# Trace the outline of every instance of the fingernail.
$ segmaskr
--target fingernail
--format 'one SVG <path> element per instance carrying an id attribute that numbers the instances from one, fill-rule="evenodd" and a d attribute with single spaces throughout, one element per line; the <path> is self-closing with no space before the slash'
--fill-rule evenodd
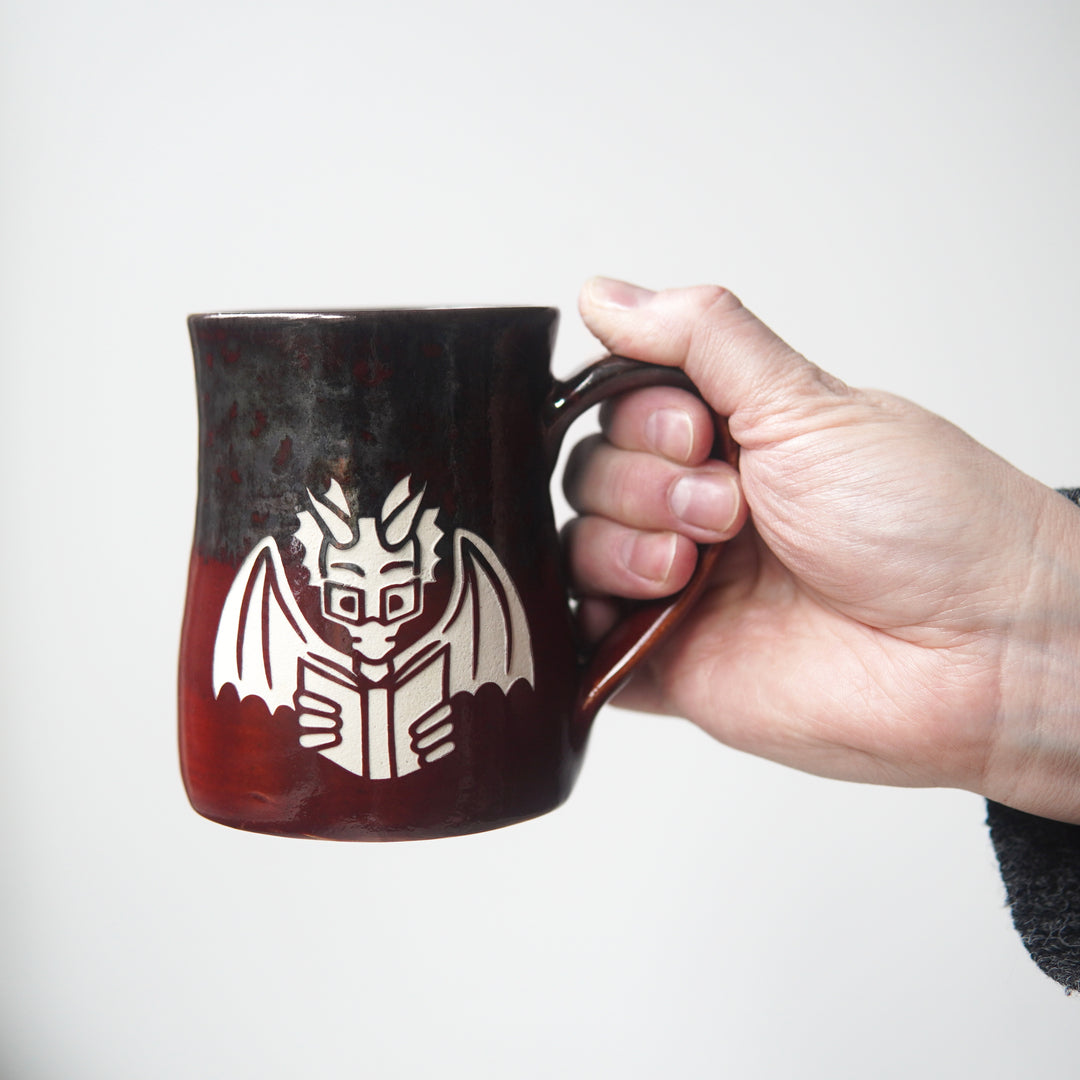
<path id="1" fill-rule="evenodd" d="M 594 277 L 588 284 L 590 298 L 599 306 L 621 309 L 632 309 L 642 305 L 655 295 L 654 291 L 619 280 L 603 277 Z"/>
<path id="2" fill-rule="evenodd" d="M 669 499 L 670 506 L 675 515 L 687 525 L 716 533 L 724 533 L 732 526 L 738 513 L 739 505 L 738 491 L 734 481 L 729 476 L 715 475 L 698 475 L 681 477 L 672 488 Z"/>
<path id="3" fill-rule="evenodd" d="M 622 554 L 625 565 L 636 576 L 654 582 L 663 582 L 667 580 L 676 554 L 677 538 L 673 533 L 653 533 L 649 534 L 634 534 L 624 541 Z"/>
<path id="4" fill-rule="evenodd" d="M 676 408 L 663 408 L 652 413 L 646 421 L 644 432 L 646 440 L 653 450 L 672 461 L 685 462 L 689 460 L 694 438 L 693 424 L 690 416 L 686 411 Z"/>

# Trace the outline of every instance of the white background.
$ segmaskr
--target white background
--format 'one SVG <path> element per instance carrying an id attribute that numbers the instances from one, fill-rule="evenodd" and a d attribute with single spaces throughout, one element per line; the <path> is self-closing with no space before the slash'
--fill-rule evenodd
<path id="1" fill-rule="evenodd" d="M 678 720 L 604 712 L 577 792 L 558 813 L 499 833 L 413 845 L 324 845 L 241 834 L 203 821 L 186 806 L 175 758 L 175 658 L 194 503 L 196 412 L 184 315 L 219 308 L 490 302 L 558 304 L 565 313 L 555 366 L 563 374 L 598 352 L 574 313 L 579 283 L 598 271 L 654 285 L 723 282 L 809 356 L 851 382 L 886 386 L 943 413 L 1049 485 L 1080 483 L 1077 350 L 1080 10 L 1073 0 L 872 2 L 332 2 L 88 3 L 10 0 L 0 10 L 0 272 L 3 684 L 0 1074 L 24 1080 L 352 1077 L 999 1077 L 1073 1075 L 1080 1050 L 1080 1006 L 1031 965 L 1011 927 L 976 796 L 956 792 L 879 790 L 809 778 L 728 750 Z"/>

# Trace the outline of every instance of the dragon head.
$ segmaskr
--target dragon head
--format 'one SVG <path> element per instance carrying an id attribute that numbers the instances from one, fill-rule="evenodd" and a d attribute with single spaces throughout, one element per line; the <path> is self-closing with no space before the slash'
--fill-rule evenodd
<path id="1" fill-rule="evenodd" d="M 320 589 L 324 617 L 345 627 L 351 636 L 353 648 L 365 662 L 384 663 L 396 647 L 396 635 L 402 626 L 422 611 L 424 585 L 434 580 L 434 568 L 439 560 L 434 549 L 443 534 L 437 524 L 437 510 L 421 508 L 424 489 L 412 494 L 409 476 L 392 488 L 377 517 L 356 517 L 337 481 L 333 480 L 322 499 L 307 491 L 311 509 L 299 512 L 300 526 L 294 535 L 304 548 L 303 565 L 310 571 L 310 583 Z"/>

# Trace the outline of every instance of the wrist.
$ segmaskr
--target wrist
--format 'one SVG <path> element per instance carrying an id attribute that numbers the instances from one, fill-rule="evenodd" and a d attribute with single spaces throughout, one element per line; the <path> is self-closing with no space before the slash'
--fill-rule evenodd
<path id="1" fill-rule="evenodd" d="M 1009 619 L 1000 672 L 1001 693 L 994 742 L 987 769 L 984 794 L 999 802 L 1039 816 L 1080 824 L 1080 508 L 1049 489 L 1040 489 L 1035 511 L 1038 515 L 1034 543 L 1027 557 L 1028 573 L 1022 600 Z"/>

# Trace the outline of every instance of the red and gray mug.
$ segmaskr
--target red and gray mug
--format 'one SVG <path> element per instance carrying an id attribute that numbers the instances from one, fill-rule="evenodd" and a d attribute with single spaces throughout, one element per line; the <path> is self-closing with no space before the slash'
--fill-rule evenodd
<path id="1" fill-rule="evenodd" d="M 233 827 L 281 835 L 348 840 L 428 839 L 495 828 L 541 814 L 561 804 L 572 788 L 596 710 L 673 625 L 705 580 L 717 548 L 703 550 L 693 582 L 675 598 L 636 607 L 598 646 L 584 650 L 576 635 L 548 488 L 567 426 L 588 407 L 612 395 L 649 385 L 691 386 L 681 371 L 609 356 L 563 383 L 549 373 L 557 311 L 546 307 L 198 314 L 188 320 L 195 354 L 200 426 L 198 506 L 181 645 L 179 689 L 181 766 L 190 801 L 200 814 Z M 731 459 L 730 440 L 720 431 L 719 448 Z"/>

